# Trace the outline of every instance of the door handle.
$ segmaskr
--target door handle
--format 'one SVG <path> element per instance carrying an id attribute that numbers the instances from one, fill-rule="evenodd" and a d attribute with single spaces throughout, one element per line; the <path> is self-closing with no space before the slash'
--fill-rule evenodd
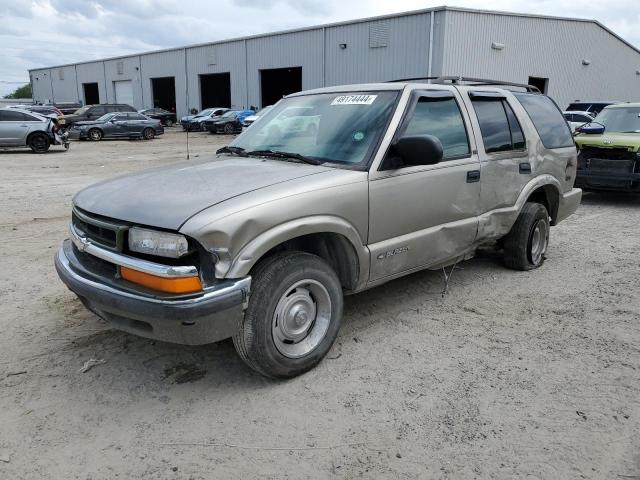
<path id="1" fill-rule="evenodd" d="M 467 172 L 467 176 L 466 181 L 468 183 L 475 183 L 480 181 L 480 170 L 473 170 Z"/>
<path id="2" fill-rule="evenodd" d="M 519 164 L 519 173 L 522 174 L 531 174 L 532 172 L 531 164 L 527 162 L 525 162 Z"/>

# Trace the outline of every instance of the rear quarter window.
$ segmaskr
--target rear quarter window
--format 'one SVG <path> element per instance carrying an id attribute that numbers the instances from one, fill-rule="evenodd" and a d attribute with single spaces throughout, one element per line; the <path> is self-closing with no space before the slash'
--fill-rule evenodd
<path id="1" fill-rule="evenodd" d="M 514 95 L 522 105 L 532 121 L 544 146 L 549 149 L 568 147 L 575 145 L 572 134 L 566 121 L 556 104 L 548 97 L 544 95 L 527 93 L 514 93 Z"/>

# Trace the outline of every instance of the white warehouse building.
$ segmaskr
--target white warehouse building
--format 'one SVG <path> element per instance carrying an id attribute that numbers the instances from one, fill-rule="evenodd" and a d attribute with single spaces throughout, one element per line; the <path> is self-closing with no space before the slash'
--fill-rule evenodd
<path id="1" fill-rule="evenodd" d="M 455 75 L 532 84 L 551 96 L 563 108 L 574 99 L 640 101 L 640 51 L 597 21 L 444 7 L 239 38 L 100 60 L 29 70 L 34 101 L 45 103 L 127 103 L 138 109 L 154 107 L 173 109 L 180 115 L 211 106 L 242 108 L 272 104 L 284 95 L 297 91 L 340 84 L 387 81 L 401 78 Z"/>

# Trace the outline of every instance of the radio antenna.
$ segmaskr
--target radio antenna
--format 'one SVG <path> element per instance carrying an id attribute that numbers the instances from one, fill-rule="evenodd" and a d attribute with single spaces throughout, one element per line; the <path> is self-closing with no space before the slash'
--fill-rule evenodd
<path id="1" fill-rule="evenodd" d="M 189 144 L 189 138 L 190 126 L 191 125 L 187 124 L 186 133 L 186 144 L 187 154 L 186 159 L 188 160 L 190 159 Z"/>

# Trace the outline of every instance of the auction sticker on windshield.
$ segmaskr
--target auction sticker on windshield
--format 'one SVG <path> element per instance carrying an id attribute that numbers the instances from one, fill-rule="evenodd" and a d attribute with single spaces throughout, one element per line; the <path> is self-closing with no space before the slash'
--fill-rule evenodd
<path id="1" fill-rule="evenodd" d="M 332 102 L 331 105 L 371 105 L 377 97 L 377 95 L 345 95 L 336 97 Z"/>

